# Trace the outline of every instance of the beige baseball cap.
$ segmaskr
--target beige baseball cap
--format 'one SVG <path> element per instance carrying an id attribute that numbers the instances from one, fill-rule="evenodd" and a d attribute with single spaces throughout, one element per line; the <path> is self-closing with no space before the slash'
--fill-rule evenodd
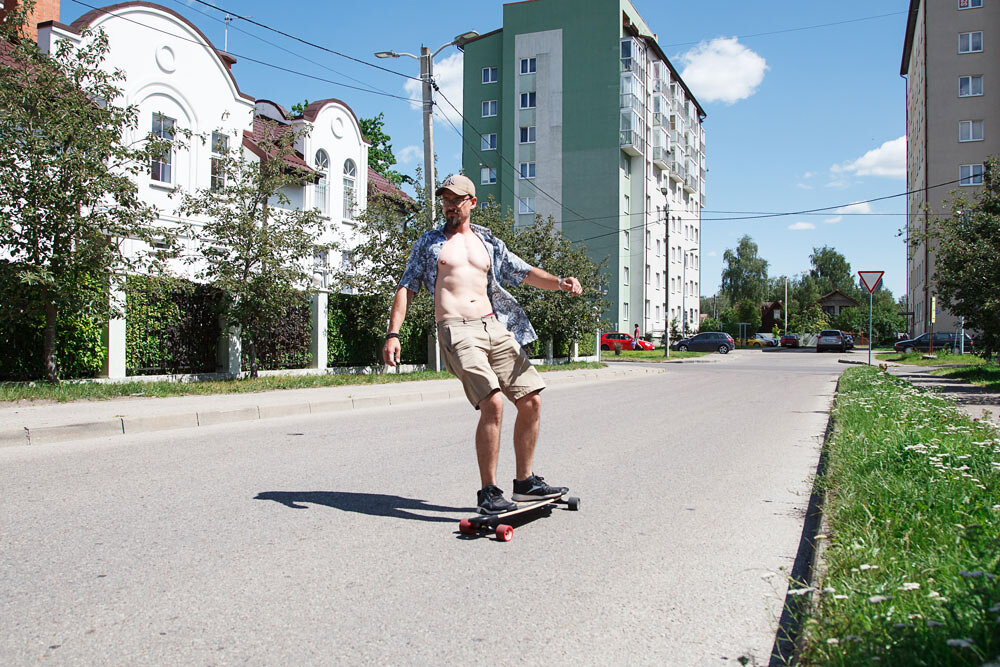
<path id="1" fill-rule="evenodd" d="M 468 178 L 459 174 L 454 174 L 447 177 L 437 189 L 434 193 L 439 197 L 443 191 L 447 190 L 457 195 L 467 195 L 472 197 L 476 197 L 475 187 L 472 181 Z"/>

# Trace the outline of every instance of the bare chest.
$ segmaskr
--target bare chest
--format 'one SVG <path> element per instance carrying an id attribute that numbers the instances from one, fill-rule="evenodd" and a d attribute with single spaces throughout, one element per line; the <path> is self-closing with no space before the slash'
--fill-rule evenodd
<path id="1" fill-rule="evenodd" d="M 468 234 L 456 234 L 446 241 L 442 247 L 438 259 L 438 273 L 448 273 L 456 271 L 473 271 L 485 273 L 490 269 L 489 255 L 481 239 L 473 233 Z"/>

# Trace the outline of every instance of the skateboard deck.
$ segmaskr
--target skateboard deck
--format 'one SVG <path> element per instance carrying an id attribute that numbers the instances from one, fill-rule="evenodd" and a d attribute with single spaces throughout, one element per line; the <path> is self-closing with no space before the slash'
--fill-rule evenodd
<path id="1" fill-rule="evenodd" d="M 459 526 L 460 532 L 465 535 L 476 535 L 482 532 L 493 532 L 498 540 L 507 542 L 513 538 L 513 527 L 503 521 L 518 514 L 525 514 L 545 508 L 550 508 L 555 504 L 564 504 L 572 511 L 578 511 L 580 503 L 580 499 L 576 497 L 569 497 L 559 496 L 554 498 L 518 503 L 518 508 L 494 515 L 479 515 L 461 520 Z"/>

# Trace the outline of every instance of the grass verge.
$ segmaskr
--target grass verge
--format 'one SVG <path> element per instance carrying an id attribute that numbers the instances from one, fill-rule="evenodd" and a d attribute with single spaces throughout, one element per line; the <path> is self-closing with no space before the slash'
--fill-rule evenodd
<path id="1" fill-rule="evenodd" d="M 276 390 L 353 385 L 366 385 L 452 378 L 449 372 L 422 371 L 402 374 L 393 373 L 362 375 L 330 375 L 272 376 L 232 380 L 182 383 L 174 382 L 144 382 L 138 381 L 118 383 L 78 382 L 51 383 L 0 383 L 0 402 L 9 402 L 22 400 L 44 400 L 62 402 L 81 400 L 105 400 L 133 396 L 167 397 L 172 396 L 262 392 Z M 535 366 L 541 372 L 603 368 L 605 364 L 592 362 L 574 362 L 574 363 Z"/>
<path id="2" fill-rule="evenodd" d="M 711 353 L 704 352 L 678 351 L 670 351 L 669 357 L 664 357 L 663 348 L 651 350 L 622 350 L 620 356 L 616 356 L 613 351 L 602 351 L 601 355 L 601 359 L 605 361 L 625 360 L 634 361 L 661 362 L 679 359 L 698 357 Z"/>
<path id="3" fill-rule="evenodd" d="M 870 367 L 852 368 L 844 372 L 833 411 L 834 431 L 826 446 L 828 459 L 820 484 L 826 495 L 824 510 L 829 529 L 828 545 L 823 553 L 825 570 L 815 596 L 813 616 L 806 620 L 802 665 L 980 665 L 997 659 L 1000 647 L 1000 433 L 987 424 L 969 419 L 947 400 Z"/>
<path id="4" fill-rule="evenodd" d="M 932 371 L 933 375 L 941 376 L 959 380 L 983 387 L 991 391 L 1000 391 L 1000 366 L 982 363 L 978 365 L 965 367 L 940 369 Z"/>
<path id="5" fill-rule="evenodd" d="M 935 352 L 936 359 L 923 359 L 925 353 L 917 352 L 908 354 L 893 352 L 878 353 L 874 355 L 877 360 L 917 366 L 981 366 L 987 363 L 985 359 L 976 355 L 970 354 L 959 355 L 948 352 Z"/>

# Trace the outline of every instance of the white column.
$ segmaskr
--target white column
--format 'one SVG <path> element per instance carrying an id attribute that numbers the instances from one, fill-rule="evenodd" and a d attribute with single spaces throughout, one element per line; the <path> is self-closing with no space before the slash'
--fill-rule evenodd
<path id="1" fill-rule="evenodd" d="M 428 353 L 428 364 L 429 370 L 436 371 L 444 370 L 442 363 L 440 347 L 438 343 L 436 326 L 431 329 L 431 333 L 427 337 Z"/>
<path id="2" fill-rule="evenodd" d="M 237 376 L 241 374 L 241 348 L 240 331 L 239 327 L 228 327 L 223 320 L 222 334 L 219 338 L 218 345 L 218 360 L 222 372 L 228 375 Z"/>
<path id="3" fill-rule="evenodd" d="M 311 296 L 310 323 L 311 327 L 310 368 L 325 369 L 328 364 L 328 294 L 324 292 L 316 292 Z"/>
<path id="4" fill-rule="evenodd" d="M 123 283 L 113 277 L 109 286 L 109 296 L 111 311 L 109 319 L 104 332 L 104 341 L 107 351 L 107 355 L 102 372 L 103 377 L 120 379 L 126 377 L 126 297 Z"/>

